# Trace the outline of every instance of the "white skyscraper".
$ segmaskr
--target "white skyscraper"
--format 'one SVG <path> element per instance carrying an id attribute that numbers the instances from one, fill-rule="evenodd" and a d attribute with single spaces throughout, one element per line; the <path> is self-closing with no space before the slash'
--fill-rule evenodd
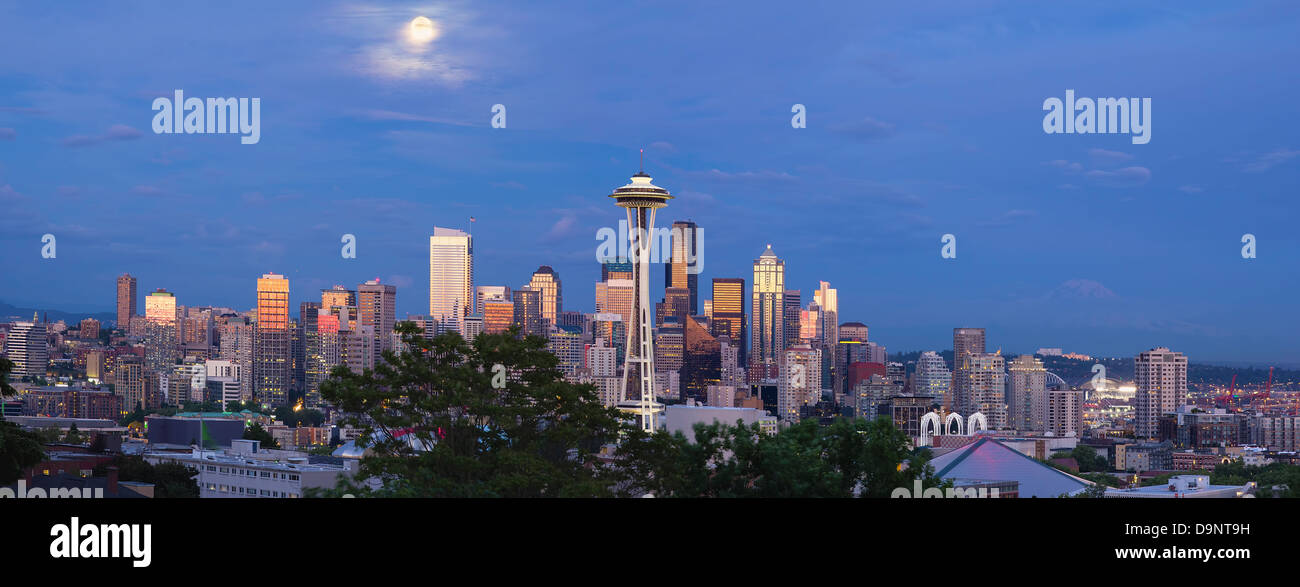
<path id="1" fill-rule="evenodd" d="M 49 363 L 46 327 L 44 323 L 37 322 L 34 314 L 32 322 L 16 322 L 5 339 L 4 353 L 14 364 L 13 374 L 15 378 L 23 376 L 44 377 Z"/>
<path id="2" fill-rule="evenodd" d="M 1163 414 L 1172 412 L 1178 407 L 1186 404 L 1187 394 L 1187 357 L 1181 353 L 1174 352 L 1164 346 L 1140 353 L 1135 359 L 1135 377 L 1136 393 L 1133 401 L 1134 409 L 1135 436 L 1140 439 L 1156 439 L 1158 421 Z"/>
<path id="3" fill-rule="evenodd" d="M 937 353 L 933 351 L 927 351 L 922 353 L 917 362 L 915 393 L 919 395 L 931 395 L 941 400 L 947 394 L 951 378 L 951 374 L 943 358 Z"/>
<path id="4" fill-rule="evenodd" d="M 475 313 L 475 305 L 473 285 L 473 248 L 472 237 L 468 233 L 454 229 L 435 227 L 434 233 L 430 238 L 430 289 L 429 316 L 437 320 L 449 330 L 462 331 L 462 317 Z"/>

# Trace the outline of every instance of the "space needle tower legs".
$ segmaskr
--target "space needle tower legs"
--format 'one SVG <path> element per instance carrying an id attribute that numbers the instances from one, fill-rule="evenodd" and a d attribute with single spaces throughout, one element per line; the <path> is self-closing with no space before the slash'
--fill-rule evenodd
<path id="1" fill-rule="evenodd" d="M 650 278 L 649 272 L 650 252 L 654 238 L 653 228 L 656 209 L 665 207 L 672 197 L 668 191 L 652 184 L 650 176 L 641 171 L 631 178 L 631 183 L 614 191 L 609 197 L 614 198 L 617 205 L 626 209 L 630 244 L 628 255 L 633 265 L 633 315 L 629 321 L 625 316 L 627 335 L 626 358 L 621 386 L 622 401 L 637 401 L 641 427 L 649 433 L 657 429 L 654 389 L 654 352 L 649 288 Z"/>

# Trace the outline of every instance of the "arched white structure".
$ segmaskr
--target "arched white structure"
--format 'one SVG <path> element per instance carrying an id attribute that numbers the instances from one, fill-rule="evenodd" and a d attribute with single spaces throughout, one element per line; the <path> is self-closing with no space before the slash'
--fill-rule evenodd
<path id="1" fill-rule="evenodd" d="M 984 431 L 988 429 L 986 418 L 981 412 L 976 412 L 969 417 L 967 424 L 968 433 L 972 435 L 979 431 Z"/>
<path id="2" fill-rule="evenodd" d="M 931 446 L 933 436 L 942 433 L 942 429 L 939 416 L 936 412 L 928 412 L 922 418 L 920 422 L 921 446 Z"/>
<path id="3" fill-rule="evenodd" d="M 963 417 L 959 414 L 954 412 L 949 414 L 944 421 L 943 431 L 945 435 L 949 434 L 962 435 L 965 433 L 965 427 Z M 951 425 L 954 420 L 957 424 L 957 428 L 955 432 L 952 431 Z"/>

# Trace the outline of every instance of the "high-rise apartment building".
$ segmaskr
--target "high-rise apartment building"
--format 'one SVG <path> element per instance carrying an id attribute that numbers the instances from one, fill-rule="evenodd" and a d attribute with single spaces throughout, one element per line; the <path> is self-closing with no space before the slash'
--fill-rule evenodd
<path id="1" fill-rule="evenodd" d="M 392 350 L 393 335 L 395 324 L 396 285 L 382 284 L 377 278 L 358 285 L 357 292 L 358 320 L 360 324 L 373 327 L 376 340 L 376 361 L 382 351 Z"/>
<path id="2" fill-rule="evenodd" d="M 780 362 L 778 394 L 778 417 L 787 422 L 798 422 L 802 407 L 814 405 L 821 400 L 821 350 L 813 348 L 809 345 L 802 344 L 793 346 L 784 352 L 784 360 Z"/>
<path id="3" fill-rule="evenodd" d="M 475 313 L 473 293 L 473 240 L 468 233 L 454 229 L 435 227 L 434 233 L 430 238 L 430 289 L 429 316 L 439 321 L 440 329 L 461 331 L 461 317 Z"/>
<path id="4" fill-rule="evenodd" d="M 965 367 L 965 377 L 969 401 L 969 411 L 962 413 L 967 417 L 976 412 L 982 412 L 990 429 L 999 430 L 1008 428 L 1007 406 L 1005 400 L 1006 371 L 1005 360 L 999 353 L 966 354 Z"/>
<path id="5" fill-rule="evenodd" d="M 116 327 L 124 331 L 129 330 L 131 318 L 137 314 L 137 279 L 129 274 L 123 274 L 117 278 L 116 310 L 117 308 Z"/>
<path id="6" fill-rule="evenodd" d="M 971 378 L 968 357 L 972 355 L 978 355 L 986 352 L 985 339 L 985 330 L 981 328 L 955 328 L 953 332 L 953 345 L 954 357 L 952 395 L 950 408 L 958 412 L 968 415 L 977 411 L 971 395 Z"/>
<path id="7" fill-rule="evenodd" d="M 1083 421 L 1082 412 L 1083 390 L 1051 390 L 1046 392 L 1046 405 L 1044 423 L 1045 430 L 1054 436 L 1061 437 L 1078 437 L 1082 435 L 1083 429 Z"/>
<path id="8" fill-rule="evenodd" d="M 1023 432 L 1042 432 L 1048 429 L 1047 372 L 1041 360 L 1031 355 L 1020 355 L 1009 364 L 1010 379 L 1007 400 L 1010 427 Z"/>
<path id="9" fill-rule="evenodd" d="M 145 346 L 146 350 L 145 361 L 147 370 L 158 372 L 169 371 L 180 356 L 181 333 L 177 302 L 174 294 L 162 288 L 148 295 L 145 301 L 145 315 L 146 321 Z"/>
<path id="10" fill-rule="evenodd" d="M 918 359 L 915 374 L 914 394 L 933 396 L 940 404 L 948 392 L 951 381 L 951 374 L 943 358 L 937 353 L 933 351 L 924 351 Z"/>
<path id="11" fill-rule="evenodd" d="M 1157 439 L 1158 423 L 1163 415 L 1174 411 L 1187 403 L 1187 357 L 1181 353 L 1172 351 L 1164 346 L 1140 353 L 1135 359 L 1135 379 L 1136 393 L 1133 401 L 1135 436 L 1140 439 Z"/>

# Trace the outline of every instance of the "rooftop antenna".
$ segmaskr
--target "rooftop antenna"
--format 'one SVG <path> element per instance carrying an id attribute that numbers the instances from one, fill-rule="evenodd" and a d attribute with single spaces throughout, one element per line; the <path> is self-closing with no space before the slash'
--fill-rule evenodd
<path id="1" fill-rule="evenodd" d="M 639 165 L 640 169 L 640 173 L 644 173 L 644 150 L 642 147 L 640 150 L 640 163 Z"/>

